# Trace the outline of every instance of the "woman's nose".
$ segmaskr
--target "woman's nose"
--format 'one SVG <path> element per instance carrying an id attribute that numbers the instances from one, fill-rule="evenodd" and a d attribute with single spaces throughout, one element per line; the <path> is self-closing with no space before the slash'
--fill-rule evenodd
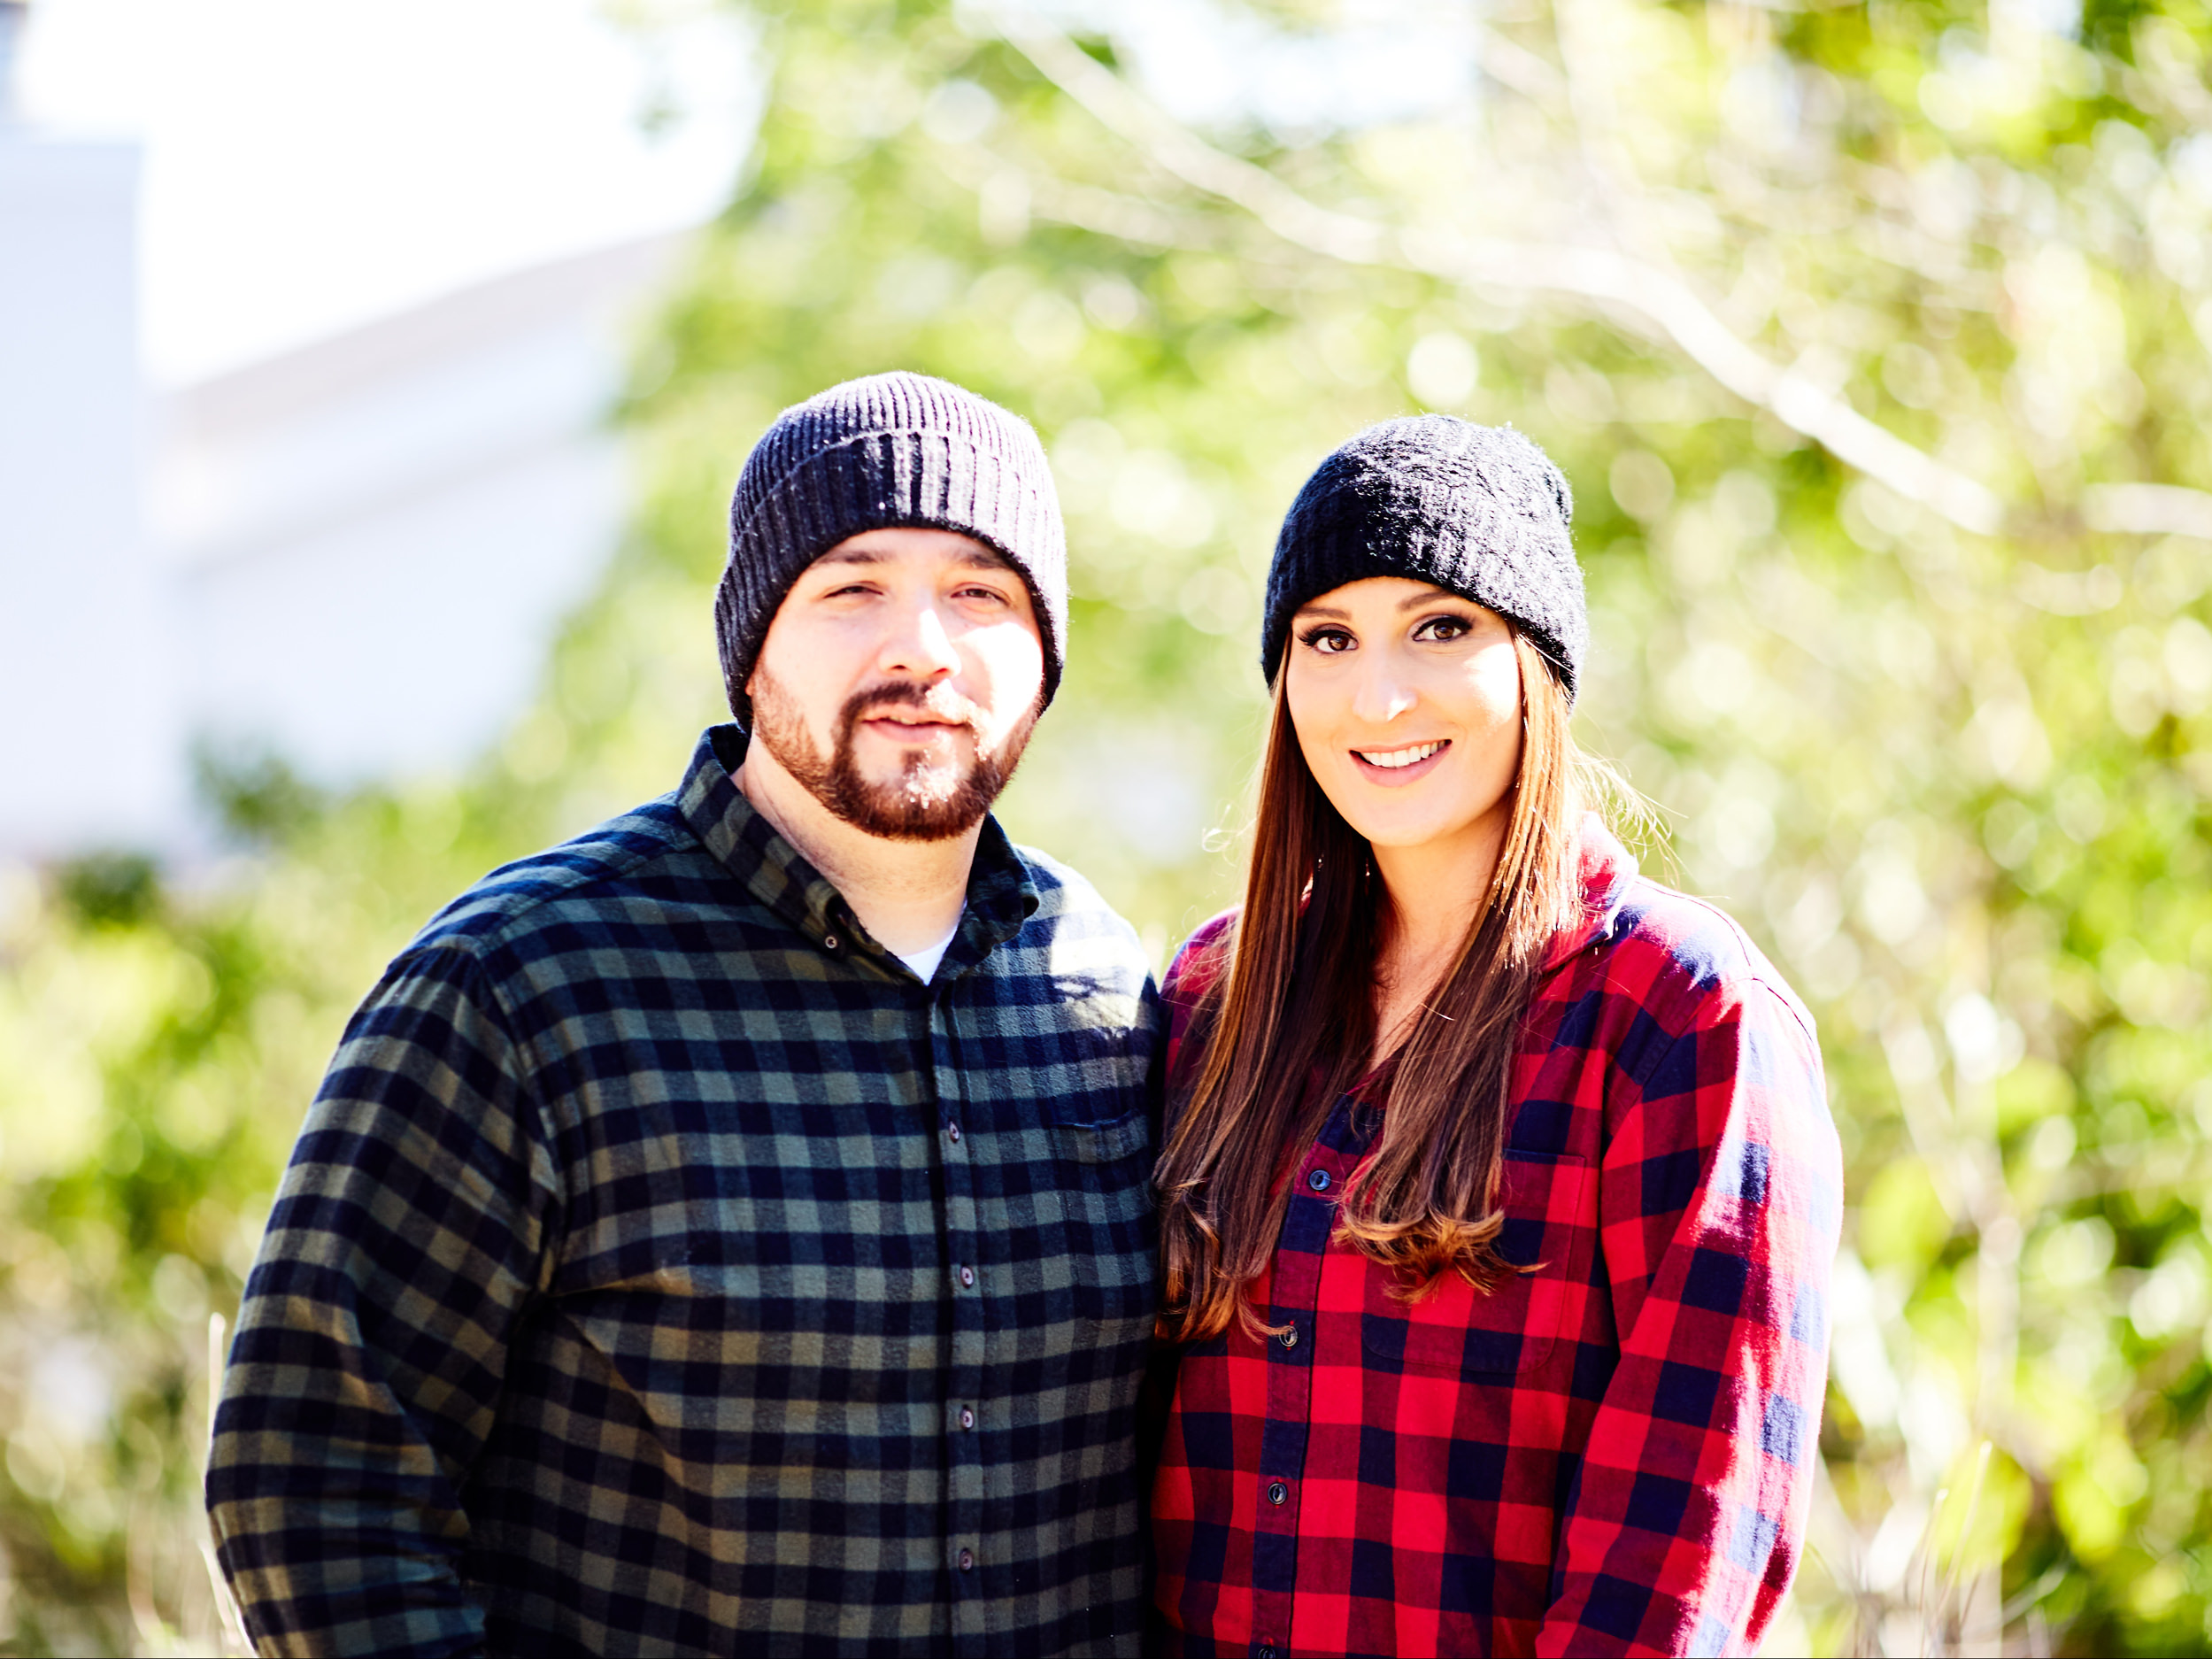
<path id="1" fill-rule="evenodd" d="M 1353 691 L 1353 713 L 1361 721 L 1376 725 L 1386 724 L 1414 708 L 1419 699 L 1403 676 L 1394 671 L 1392 664 L 1378 660 L 1367 667 Z"/>

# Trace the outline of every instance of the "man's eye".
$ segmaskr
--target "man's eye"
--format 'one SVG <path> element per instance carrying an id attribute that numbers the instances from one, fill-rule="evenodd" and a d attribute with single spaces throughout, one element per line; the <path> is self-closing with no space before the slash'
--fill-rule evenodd
<path id="1" fill-rule="evenodd" d="M 1007 596 L 997 590 L 983 586 L 972 586 L 958 590 L 956 597 L 966 599 L 975 599 L 995 604 L 1010 604 Z"/>

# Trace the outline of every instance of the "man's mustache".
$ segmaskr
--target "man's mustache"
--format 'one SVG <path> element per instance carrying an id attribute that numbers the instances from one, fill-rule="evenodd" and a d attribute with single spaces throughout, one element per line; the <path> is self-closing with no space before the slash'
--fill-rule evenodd
<path id="1" fill-rule="evenodd" d="M 943 684 L 929 687 L 912 682 L 890 682 L 859 691 L 847 700 L 841 715 L 842 728 L 849 733 L 859 721 L 894 708 L 911 709 L 925 714 L 933 721 L 965 727 L 980 736 L 982 731 L 981 710 L 973 702 Z"/>

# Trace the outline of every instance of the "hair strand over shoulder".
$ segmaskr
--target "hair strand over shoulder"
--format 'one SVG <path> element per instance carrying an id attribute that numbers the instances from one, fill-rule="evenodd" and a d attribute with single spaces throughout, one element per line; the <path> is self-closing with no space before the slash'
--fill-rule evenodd
<path id="1" fill-rule="evenodd" d="M 1284 699 L 1287 670 L 1281 675 L 1263 762 L 1244 907 L 1219 947 L 1228 960 L 1201 996 L 1170 1092 L 1173 1124 L 1154 1177 L 1161 1200 L 1165 1279 L 1161 1335 L 1185 1342 L 1216 1336 L 1236 1319 L 1257 1335 L 1267 1331 L 1245 1292 L 1268 1264 L 1289 1200 L 1285 1167 L 1318 1133 L 1334 1101 L 1361 1079 L 1376 1042 L 1373 968 L 1390 927 L 1390 900 L 1364 841 L 1334 809 L 1306 766 Z M 1523 711 L 1521 752 L 1510 818 L 1486 901 L 1459 955 L 1363 1098 L 1381 1113 L 1380 1143 L 1344 1188 L 1337 1236 L 1399 1274 L 1399 1295 L 1417 1300 L 1448 1270 L 1488 1291 L 1515 1269 L 1496 1252 L 1507 1094 L 1517 1035 L 1551 944 L 1580 914 L 1574 828 L 1582 793 L 1564 688 L 1536 645 L 1516 632 Z"/>

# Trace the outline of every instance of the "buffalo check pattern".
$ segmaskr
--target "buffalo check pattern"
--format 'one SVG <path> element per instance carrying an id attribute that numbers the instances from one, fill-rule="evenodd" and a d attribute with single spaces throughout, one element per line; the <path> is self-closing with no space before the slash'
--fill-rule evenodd
<path id="1" fill-rule="evenodd" d="M 1333 1238 L 1337 1197 L 1373 1144 L 1380 1116 L 1353 1092 L 1289 1169 L 1292 1196 L 1271 1269 L 1252 1293 L 1279 1337 L 1263 1342 L 1234 1329 L 1175 1358 L 1153 1497 L 1156 1643 L 1169 1654 L 1277 1659 L 1278 1655 L 1746 1654 L 1760 1641 L 1800 1555 L 1825 1382 L 1828 1284 L 1840 1219 L 1840 1161 L 1810 1017 L 1738 928 L 1716 909 L 1653 884 L 1593 818 L 1581 839 L 1588 927 L 1553 952 L 1518 1040 L 1502 1185 L 1502 1253 L 1525 1271 L 1489 1296 L 1451 1275 L 1423 1301 L 1393 1299 L 1390 1275 Z M 1174 1055 L 1198 994 L 1220 972 L 1224 917 L 1199 930 L 1179 955 L 1167 983 Z"/>
<path id="2" fill-rule="evenodd" d="M 1134 1654 L 1143 1622 L 1142 1500 L 1131 1424 L 1156 1303 L 1156 1231 L 1148 1192 L 1161 1019 L 1137 940 L 1079 878 L 984 826 L 960 932 L 927 985 L 859 929 L 835 891 L 754 813 L 729 780 L 744 738 L 725 727 L 704 737 L 679 790 L 559 848 L 495 872 L 446 910 L 401 954 L 352 1020 L 301 1134 L 249 1284 L 220 1409 L 207 1488 L 224 1567 L 265 1653 Z"/>

